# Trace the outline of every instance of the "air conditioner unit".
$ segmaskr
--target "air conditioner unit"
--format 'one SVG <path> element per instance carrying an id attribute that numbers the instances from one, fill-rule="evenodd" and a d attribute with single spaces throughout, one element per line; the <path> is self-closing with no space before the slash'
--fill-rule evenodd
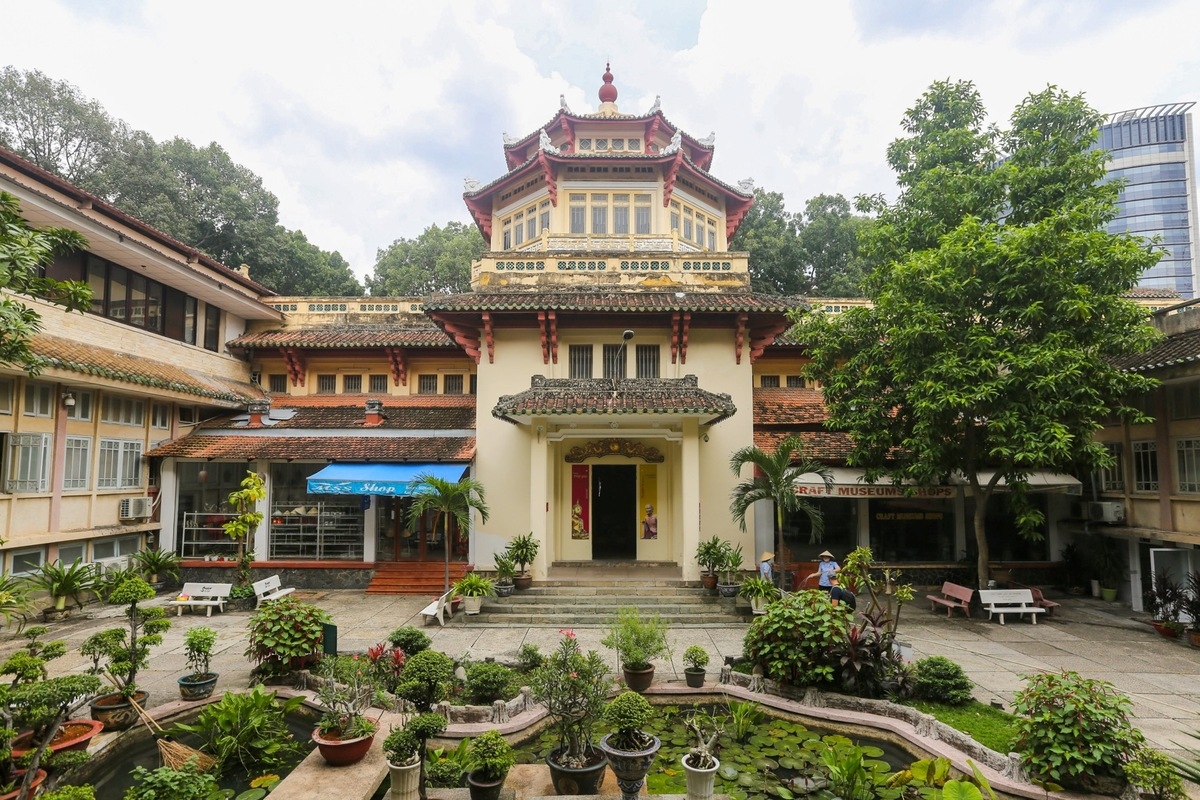
<path id="1" fill-rule="evenodd" d="M 145 519 L 150 517 L 152 513 L 153 507 L 152 499 L 148 497 L 121 498 L 119 505 L 119 520 L 126 520 Z"/>
<path id="2" fill-rule="evenodd" d="M 1123 523 L 1126 519 L 1124 502 L 1090 502 L 1086 504 L 1087 517 L 1092 521 L 1108 523 Z"/>
<path id="3" fill-rule="evenodd" d="M 111 572 L 126 569 L 129 565 L 130 561 L 127 556 L 119 556 L 110 558 L 97 559 L 92 562 L 95 570 L 98 575 L 102 576 Z"/>

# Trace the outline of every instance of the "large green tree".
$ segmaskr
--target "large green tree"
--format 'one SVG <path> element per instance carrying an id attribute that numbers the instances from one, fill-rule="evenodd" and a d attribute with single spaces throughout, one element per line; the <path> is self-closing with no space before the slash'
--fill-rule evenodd
<path id="1" fill-rule="evenodd" d="M 91 292 L 85 283 L 60 281 L 42 276 L 43 271 L 56 256 L 86 247 L 86 240 L 79 234 L 70 230 L 54 228 L 37 229 L 29 226 L 21 214 L 18 200 L 8 193 L 0 192 L 0 291 L 0 364 L 17 366 L 32 374 L 37 374 L 43 365 L 41 360 L 30 348 L 32 338 L 41 330 L 40 317 L 37 311 L 20 300 L 19 295 L 39 298 L 61 306 L 69 310 L 82 311 L 90 306 Z"/>
<path id="2" fill-rule="evenodd" d="M 470 290 L 471 263 L 480 258 L 488 247 L 476 226 L 449 221 L 443 228 L 433 224 L 414 239 L 401 238 L 385 249 L 379 249 L 373 275 L 366 279 L 372 295 L 379 296 L 424 296 L 433 294 L 466 292 Z"/>
<path id="3" fill-rule="evenodd" d="M 730 245 L 731 251 L 743 251 L 749 253 L 749 269 L 752 286 L 759 291 L 783 294 L 799 294 L 808 291 L 809 284 L 803 268 L 803 260 L 799 232 L 802 216 L 788 211 L 782 194 L 756 187 L 754 202 L 749 211 L 743 219 Z"/>
<path id="4" fill-rule="evenodd" d="M 1111 358 L 1147 349 L 1156 337 L 1142 310 L 1122 297 L 1160 256 L 1134 237 L 1106 233 L 1119 187 L 1104 181 L 1106 153 L 1091 149 L 1101 117 L 1080 98 L 1052 87 L 1026 98 L 1013 113 L 1008 131 L 985 126 L 986 112 L 976 89 L 968 82 L 936 82 L 903 118 L 906 134 L 887 149 L 901 190 L 894 204 L 868 197 L 862 205 L 879 216 L 863 241 L 868 258 L 878 265 L 864 284 L 874 307 L 809 318 L 806 332 L 813 349 L 812 376 L 822 379 L 832 427 L 852 434 L 851 464 L 864 467 L 868 478 L 927 485 L 962 479 L 974 499 L 974 528 L 980 586 L 988 579 L 987 505 L 1000 486 L 1012 493 L 1019 532 L 1033 537 L 1043 518 L 1027 499 L 1028 477 L 1036 470 L 1090 470 L 1111 461 L 1092 435 L 1113 411 L 1130 420 L 1143 417 L 1125 401 L 1150 389 L 1152 380 L 1114 368 Z"/>

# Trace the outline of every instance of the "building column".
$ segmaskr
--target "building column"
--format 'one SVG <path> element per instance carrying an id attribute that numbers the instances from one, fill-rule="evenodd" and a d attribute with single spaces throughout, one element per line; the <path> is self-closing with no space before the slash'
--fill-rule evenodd
<path id="1" fill-rule="evenodd" d="M 1139 541 L 1135 538 L 1130 538 L 1127 542 L 1127 560 L 1129 575 L 1129 587 L 1132 610 L 1138 612 L 1143 611 L 1142 583 Z"/>
<path id="2" fill-rule="evenodd" d="M 862 498 L 857 501 L 857 547 L 870 547 L 871 537 L 870 503 L 869 499 Z"/>
<path id="3" fill-rule="evenodd" d="M 681 455 L 682 477 L 680 491 L 681 502 L 682 564 L 682 579 L 687 580 L 699 580 L 700 570 L 695 558 L 697 547 L 704 538 L 701 528 L 700 467 L 700 436 L 698 424 L 695 419 L 686 419 L 683 424 L 683 434 L 681 444 Z"/>
<path id="4" fill-rule="evenodd" d="M 546 418 L 534 418 L 530 428 L 529 443 L 530 447 L 529 520 L 534 540 L 541 543 L 535 563 L 529 569 L 535 578 L 543 579 L 547 576 L 549 564 L 553 561 L 551 538 L 553 529 L 550 510 L 551 487 L 550 449 L 548 439 L 549 425 Z"/>
<path id="5" fill-rule="evenodd" d="M 363 534 L 364 538 L 363 561 L 371 564 L 376 561 L 376 549 L 378 538 L 378 529 L 379 511 L 381 503 L 381 497 L 376 495 L 367 495 L 366 500 L 368 504 L 364 510 L 364 517 Z"/>
<path id="6" fill-rule="evenodd" d="M 268 461 L 259 460 L 254 462 L 253 470 L 263 476 L 264 484 L 264 497 L 256 503 L 255 510 L 262 514 L 264 523 L 260 523 L 255 532 L 254 541 L 254 561 L 266 561 L 269 556 L 269 545 L 272 491 L 270 466 Z"/>
<path id="7" fill-rule="evenodd" d="M 160 522 L 159 549 L 181 552 L 181 532 L 178 527 L 178 476 L 176 470 L 177 461 L 173 458 L 163 459 L 159 477 L 159 518 Z"/>

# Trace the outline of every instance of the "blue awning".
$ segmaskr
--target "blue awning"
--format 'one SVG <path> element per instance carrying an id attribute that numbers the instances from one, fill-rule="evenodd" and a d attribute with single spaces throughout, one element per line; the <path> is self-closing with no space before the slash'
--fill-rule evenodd
<path id="1" fill-rule="evenodd" d="M 420 476 L 429 475 L 456 483 L 463 475 L 469 466 L 459 463 L 446 464 L 436 463 L 333 463 L 306 479 L 308 494 L 363 495 L 407 496 L 412 494 L 412 483 Z"/>

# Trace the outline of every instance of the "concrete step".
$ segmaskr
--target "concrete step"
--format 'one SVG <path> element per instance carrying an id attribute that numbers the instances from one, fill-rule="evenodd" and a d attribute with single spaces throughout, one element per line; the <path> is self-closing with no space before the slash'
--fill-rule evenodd
<path id="1" fill-rule="evenodd" d="M 715 614 L 736 613 L 734 602 L 718 603 L 693 603 L 641 602 L 630 600 L 621 602 L 599 603 L 573 602 L 507 603 L 502 599 L 486 598 L 482 606 L 490 613 L 507 614 L 536 613 L 559 613 L 568 614 L 585 612 L 615 614 L 622 608 L 633 607 L 644 613 L 656 613 L 660 615 L 675 613 L 698 614 Z"/>
<path id="2" fill-rule="evenodd" d="M 556 613 L 548 614 L 536 613 L 495 614 L 485 608 L 480 614 L 469 616 L 460 615 L 455 617 L 455 621 L 464 620 L 470 625 L 524 626 L 589 627 L 609 627 L 615 615 L 599 613 L 591 614 L 584 613 L 570 614 Z M 683 625 L 744 627 L 750 618 L 749 608 L 744 616 L 736 613 L 716 615 L 710 614 L 663 614 L 659 617 L 670 627 Z"/>
<path id="3" fill-rule="evenodd" d="M 516 592 L 513 596 L 564 595 L 653 595 L 657 596 L 678 595 L 716 596 L 715 591 L 711 595 L 701 588 L 699 582 L 686 582 L 665 580 L 657 581 L 644 581 L 640 580 L 618 581 L 609 579 L 601 582 L 553 582 L 541 581 L 535 582 L 531 588 Z"/>

